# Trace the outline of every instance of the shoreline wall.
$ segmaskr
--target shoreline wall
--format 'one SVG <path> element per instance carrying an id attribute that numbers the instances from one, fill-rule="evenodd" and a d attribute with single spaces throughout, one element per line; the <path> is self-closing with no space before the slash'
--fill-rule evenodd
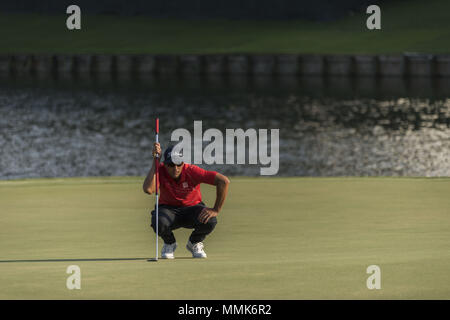
<path id="1" fill-rule="evenodd" d="M 134 54 L 127 55 L 123 54 L 114 55 L 104 54 L 75 54 L 71 55 L 59 54 L 0 54 L 0 76 L 19 75 L 93 75 L 97 74 L 109 75 L 155 74 L 170 75 L 241 75 L 256 76 L 260 75 L 319 76 L 358 76 L 376 77 L 380 76 L 409 77 L 450 77 L 450 55 L 414 54 L 390 55 L 306 55 L 284 54 L 207 54 L 203 55 L 187 54 L 168 55 Z"/>

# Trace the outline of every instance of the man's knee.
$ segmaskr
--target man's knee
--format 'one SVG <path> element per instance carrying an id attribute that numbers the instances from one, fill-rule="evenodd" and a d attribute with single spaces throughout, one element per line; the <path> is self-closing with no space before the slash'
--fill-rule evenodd
<path id="1" fill-rule="evenodd" d="M 168 215 L 164 212 L 159 212 L 158 215 L 158 234 L 162 234 L 166 233 L 171 230 L 171 228 L 173 221 L 171 220 L 169 215 Z M 152 211 L 151 215 L 152 215 L 151 221 L 151 225 L 154 231 L 156 232 L 156 215 L 155 211 Z"/>
<path id="2" fill-rule="evenodd" d="M 215 217 L 213 217 L 208 220 L 208 221 L 205 225 L 206 227 L 212 231 L 215 227 L 217 224 L 217 218 Z"/>

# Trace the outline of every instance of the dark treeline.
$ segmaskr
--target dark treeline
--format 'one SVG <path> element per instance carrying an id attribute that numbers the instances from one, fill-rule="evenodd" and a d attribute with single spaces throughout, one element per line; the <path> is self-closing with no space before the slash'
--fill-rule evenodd
<path id="1" fill-rule="evenodd" d="M 160 0 L 79 0 L 75 1 L 71 0 L 1 0 L 0 5 L 0 12 L 59 13 L 64 13 L 68 5 L 75 4 L 81 7 L 82 13 L 93 14 L 144 15 L 155 17 L 183 18 L 192 19 L 201 18 L 254 19 L 304 19 L 320 21 L 335 19 L 354 12 L 363 12 L 368 5 L 389 1 L 381 0 L 376 1 L 368 0 L 268 0 Z"/>

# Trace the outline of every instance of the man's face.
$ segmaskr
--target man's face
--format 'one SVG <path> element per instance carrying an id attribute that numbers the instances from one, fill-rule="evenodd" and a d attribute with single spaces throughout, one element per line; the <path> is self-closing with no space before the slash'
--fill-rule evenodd
<path id="1" fill-rule="evenodd" d="M 174 179 L 178 179 L 181 174 L 183 166 L 183 163 L 182 163 L 178 165 L 172 164 L 167 164 L 165 163 L 164 165 L 167 170 L 167 171 L 172 178 Z"/>

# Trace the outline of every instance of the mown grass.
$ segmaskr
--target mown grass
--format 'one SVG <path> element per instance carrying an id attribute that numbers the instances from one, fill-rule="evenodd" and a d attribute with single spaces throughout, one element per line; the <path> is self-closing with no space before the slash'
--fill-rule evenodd
<path id="1" fill-rule="evenodd" d="M 204 242 L 208 260 L 194 260 L 184 247 L 190 230 L 175 230 L 179 247 L 174 261 L 147 262 L 155 253 L 155 236 L 149 225 L 149 210 L 154 206 L 154 198 L 141 191 L 142 177 L 92 178 L 4 181 L 0 182 L 0 299 L 450 299 L 450 253 L 447 246 L 450 241 L 450 179 L 396 178 L 232 178 L 230 192 L 216 229 Z M 66 267 L 77 264 L 81 269 L 81 290 L 67 290 L 66 285 Z M 381 269 L 381 290 L 367 290 L 368 265 L 378 265 Z M 204 186 L 203 191 L 205 203 L 212 205 L 215 195 L 214 187 Z M 115 259 L 142 258 L 138 260 L 93 261 L 97 259 Z"/>
<path id="2" fill-rule="evenodd" d="M 414 52 L 450 53 L 450 20 L 447 15 L 450 10 L 450 2 L 443 0 L 433 0 L 427 1 L 415 0 L 381 4 L 382 30 L 371 31 L 366 28 L 367 15 L 364 11 L 333 22 L 287 21 L 185 20 L 167 19 L 157 19 L 145 17 L 97 16 L 82 15 L 82 29 L 78 31 L 68 31 L 65 23 L 67 15 L 0 14 L 0 53 L 151 53 L 156 54 L 173 53 L 301 53 L 350 54 L 363 53 L 368 54 Z"/>

